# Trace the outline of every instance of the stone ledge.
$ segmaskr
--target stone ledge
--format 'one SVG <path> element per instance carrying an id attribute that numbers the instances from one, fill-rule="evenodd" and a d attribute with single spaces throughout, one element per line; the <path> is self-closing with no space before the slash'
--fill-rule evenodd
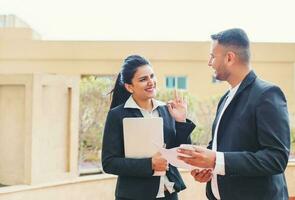
<path id="1" fill-rule="evenodd" d="M 89 182 L 102 180 L 111 179 L 115 179 L 116 177 L 117 176 L 106 174 L 98 174 L 100 175 L 83 176 L 75 178 L 68 180 L 57 181 L 43 184 L 33 185 L 20 185 L 8 186 L 0 188 L 0 194 L 5 194 L 10 193 L 23 191 L 34 190 L 44 188 L 56 187 L 57 186 L 73 184 L 78 183 Z"/>

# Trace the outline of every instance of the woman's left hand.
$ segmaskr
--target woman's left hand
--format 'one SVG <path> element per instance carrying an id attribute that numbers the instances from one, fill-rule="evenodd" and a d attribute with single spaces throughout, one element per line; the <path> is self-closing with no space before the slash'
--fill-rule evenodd
<path id="1" fill-rule="evenodd" d="M 176 90 L 174 92 L 174 100 L 171 100 L 167 103 L 168 109 L 172 117 L 178 122 L 184 122 L 186 121 L 187 113 L 187 103 L 183 100 L 183 96 L 179 97 L 179 96 Z"/>

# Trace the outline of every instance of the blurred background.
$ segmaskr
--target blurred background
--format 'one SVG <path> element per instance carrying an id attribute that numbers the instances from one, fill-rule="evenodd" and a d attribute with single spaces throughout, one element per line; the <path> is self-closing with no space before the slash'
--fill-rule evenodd
<path id="1" fill-rule="evenodd" d="M 81 200 L 84 193 L 92 197 L 94 193 L 87 191 L 99 188 L 100 199 L 112 199 L 114 191 L 114 177 L 103 174 L 100 162 L 102 136 L 106 115 L 109 109 L 111 90 L 124 58 L 131 54 L 139 54 L 150 60 L 156 73 L 158 84 L 158 98 L 164 102 L 172 98 L 173 90 L 178 89 L 189 101 L 189 117 L 198 124 L 192 135 L 193 143 L 206 146 L 211 138 L 211 128 L 219 98 L 230 88 L 227 84 L 214 79 L 213 72 L 207 65 L 210 43 L 210 35 L 228 28 L 239 27 L 246 31 L 251 41 L 252 59 L 252 68 L 262 78 L 280 86 L 287 98 L 290 117 L 291 137 L 292 144 L 287 176 L 291 196 L 295 196 L 295 162 L 295 27 L 290 24 L 295 17 L 293 0 L 248 2 L 230 0 L 220 1 L 197 1 L 187 0 L 181 1 L 153 0 L 148 1 L 140 0 L 110 1 L 95 0 L 74 1 L 64 0 L 29 0 L 25 1 L 13 0 L 0 0 L 0 113 L 0 141 L 3 161 L 0 166 L 0 199 L 28 199 L 27 194 L 37 199 L 51 192 L 39 184 L 59 185 L 56 199 L 64 199 L 62 195 L 71 190 L 69 181 L 75 184 L 79 191 L 75 196 Z M 183 194 L 183 199 L 190 199 L 195 196 L 204 200 L 203 186 L 195 183 L 189 178 L 189 173 L 184 171 L 182 175 L 187 176 L 188 182 L 198 188 L 195 192 L 189 191 Z M 40 187 L 41 192 L 37 193 L 30 189 L 14 189 L 16 185 Z M 33 111 L 39 101 L 38 116 Z M 22 84 L 26 85 L 25 90 L 17 87 Z M 92 181 L 94 185 L 82 186 Z M 40 82 L 38 91 L 34 86 Z M 28 101 L 29 95 L 32 100 L 30 105 Z M 15 176 L 6 176 L 15 172 Z M 45 164 L 46 157 L 50 160 Z M 34 124 L 40 124 L 37 129 Z"/>

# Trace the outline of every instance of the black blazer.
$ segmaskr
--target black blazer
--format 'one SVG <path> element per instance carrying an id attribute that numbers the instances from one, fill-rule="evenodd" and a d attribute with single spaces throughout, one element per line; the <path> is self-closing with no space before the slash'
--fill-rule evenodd
<path id="1" fill-rule="evenodd" d="M 217 141 L 217 151 L 224 152 L 225 166 L 225 176 L 218 175 L 217 179 L 220 195 L 222 200 L 288 200 L 288 193 L 284 173 L 288 161 L 290 145 L 290 132 L 287 107 L 285 97 L 280 88 L 258 78 L 252 70 L 242 82 L 237 92 L 223 114 L 219 125 Z M 210 181 L 207 185 L 206 193 L 209 199 L 215 199 L 212 194 Z M 213 134 L 218 119 L 215 119 L 212 129 Z M 225 94 L 221 99 L 219 103 L 218 108 L 223 100 L 227 94 Z M 212 149 L 212 140 L 208 148 Z"/>
<path id="2" fill-rule="evenodd" d="M 132 158 L 125 158 L 124 149 L 123 130 L 123 126 L 122 122 L 123 118 L 134 117 L 143 117 L 140 110 L 132 108 L 124 108 L 124 104 L 110 110 L 107 117 L 104 131 L 102 151 L 102 162 L 103 170 L 107 173 L 118 175 L 115 195 L 117 197 L 140 200 L 148 200 L 155 199 L 159 188 L 160 176 L 153 176 L 152 164 L 151 163 L 151 158 L 134 159 Z M 163 118 L 164 130 L 164 141 L 166 144 L 166 148 L 172 148 L 178 146 L 183 143 L 191 143 L 190 134 L 195 126 L 192 122 L 188 121 L 185 123 L 179 123 L 174 121 L 169 112 L 166 106 L 159 106 L 157 109 L 161 118 Z M 169 169 L 166 173 L 169 180 L 175 183 L 174 188 L 177 192 L 186 188 L 177 169 L 169 164 Z M 138 129 L 140 132 L 140 127 Z"/>

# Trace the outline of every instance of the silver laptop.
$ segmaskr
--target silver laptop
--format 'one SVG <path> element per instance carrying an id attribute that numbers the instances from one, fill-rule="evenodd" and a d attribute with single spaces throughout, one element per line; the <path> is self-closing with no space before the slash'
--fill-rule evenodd
<path id="1" fill-rule="evenodd" d="M 124 143 L 125 153 L 125 157 L 132 158 L 141 158 L 150 157 L 156 153 L 162 147 L 164 143 L 163 128 L 163 119 L 159 117 L 152 118 L 123 118 Z"/>

